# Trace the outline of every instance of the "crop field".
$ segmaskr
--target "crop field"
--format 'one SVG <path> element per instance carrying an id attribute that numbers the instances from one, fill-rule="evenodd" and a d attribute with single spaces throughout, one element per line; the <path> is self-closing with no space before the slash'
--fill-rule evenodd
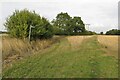
<path id="1" fill-rule="evenodd" d="M 110 55 L 118 57 L 118 50 L 120 50 L 120 46 L 119 48 L 120 44 L 120 42 L 118 42 L 120 38 L 120 36 L 98 36 L 98 40 L 100 44 L 101 44 L 106 48 L 108 55 Z"/>
<path id="2" fill-rule="evenodd" d="M 60 38 L 58 42 L 54 43 L 51 47 L 46 48 L 41 51 L 39 51 L 35 54 L 31 54 L 31 56 L 29 56 L 20 60 L 13 62 L 12 62 L 11 66 L 9 66 L 3 70 L 3 77 L 6 78 L 118 78 L 118 59 L 115 57 L 111 55 L 110 55 L 106 52 L 108 49 L 108 47 L 114 47 L 115 52 L 116 51 L 118 50 L 118 47 L 115 48 L 115 47 L 117 44 L 117 37 L 105 36 L 68 36 L 66 37 Z M 108 44 L 112 42 L 114 43 L 110 44 Z M 21 42 L 20 46 L 22 44 Z M 115 54 L 113 53 L 112 53 L 113 55 Z M 107 49 L 106 47 L 107 45 Z M 116 54 L 115 56 L 117 56 Z"/>
<path id="3" fill-rule="evenodd" d="M 93 36 L 70 36 L 66 38 L 68 39 L 68 41 L 73 49 L 79 48 L 77 49 L 79 49 L 81 43 L 86 39 L 91 37 Z"/>

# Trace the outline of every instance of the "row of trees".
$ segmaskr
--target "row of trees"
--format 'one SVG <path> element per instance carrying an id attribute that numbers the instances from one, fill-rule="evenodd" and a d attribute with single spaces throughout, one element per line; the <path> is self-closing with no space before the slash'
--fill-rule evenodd
<path id="1" fill-rule="evenodd" d="M 42 17 L 34 11 L 32 12 L 26 9 L 20 11 L 19 10 L 15 10 L 12 15 L 7 18 L 5 23 L 4 25 L 7 29 L 7 30 L 11 36 L 19 38 L 28 38 L 30 29 L 32 25 L 34 27 L 31 31 L 31 36 L 33 39 L 38 38 L 42 39 L 45 38 L 51 38 L 54 34 L 57 35 L 78 35 L 82 34 L 83 35 L 96 34 L 96 33 L 91 31 L 87 31 L 85 28 L 85 25 L 81 18 L 81 17 L 77 16 L 79 17 L 71 17 L 68 13 L 64 13 L 62 12 L 58 14 L 57 14 L 56 18 L 51 21 L 51 24 L 46 18 Z M 118 35 L 120 34 L 120 30 L 112 29 L 114 30 L 107 31 L 106 34 L 113 34 Z M 102 32 L 101 34 L 103 34 Z"/>
<path id="2" fill-rule="evenodd" d="M 108 31 L 107 30 L 106 35 L 120 35 L 120 30 L 116 29 L 113 29 Z"/>
<path id="3" fill-rule="evenodd" d="M 73 17 L 73 18 L 69 15 L 67 14 L 69 13 L 62 13 L 62 12 L 57 15 L 55 20 L 54 18 L 51 23 L 46 19 L 47 18 L 42 17 L 34 11 L 32 12 L 26 9 L 20 11 L 19 10 L 15 10 L 12 15 L 7 18 L 5 23 L 4 25 L 7 29 L 7 30 L 11 36 L 19 38 L 27 38 L 29 35 L 30 27 L 32 26 L 35 28 L 32 28 L 31 33 L 32 33 L 31 36 L 33 38 L 41 38 L 39 39 L 46 38 L 51 38 L 54 34 L 59 35 L 69 35 L 86 34 L 95 34 L 94 32 L 88 31 L 85 29 L 85 25 L 83 21 L 82 22 L 81 17 Z"/>
<path id="4" fill-rule="evenodd" d="M 105 35 L 103 34 L 108 35 L 120 35 L 120 30 L 118 29 L 110 29 L 112 30 L 108 30 L 106 33 L 100 32 L 100 35 Z"/>

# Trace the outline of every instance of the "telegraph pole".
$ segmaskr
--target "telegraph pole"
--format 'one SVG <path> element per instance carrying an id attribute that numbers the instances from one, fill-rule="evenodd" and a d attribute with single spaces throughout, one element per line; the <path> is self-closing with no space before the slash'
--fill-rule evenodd
<path id="1" fill-rule="evenodd" d="M 88 30 L 89 32 L 89 28 L 90 24 L 86 24 L 85 24 L 87 28 L 88 26 Z"/>
<path id="2" fill-rule="evenodd" d="M 31 29 L 34 28 L 34 27 L 30 25 L 29 32 L 29 37 L 28 35 L 29 41 L 31 41 Z"/>

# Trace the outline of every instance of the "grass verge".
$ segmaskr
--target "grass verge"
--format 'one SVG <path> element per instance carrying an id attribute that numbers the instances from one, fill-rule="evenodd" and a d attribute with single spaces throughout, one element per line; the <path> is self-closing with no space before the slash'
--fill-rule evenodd
<path id="1" fill-rule="evenodd" d="M 15 38 L 12 38 L 8 36 L 3 36 L 2 39 L 2 49 L 1 47 L 2 51 L 3 65 L 4 69 L 5 67 L 9 67 L 11 64 L 11 63 L 17 60 L 22 59 L 25 57 L 30 56 L 32 54 L 34 54 L 49 47 L 53 44 L 59 41 L 60 37 L 61 38 L 63 37 L 55 36 L 54 37 L 50 39 L 38 40 L 29 42 L 28 40 L 24 40 Z"/>

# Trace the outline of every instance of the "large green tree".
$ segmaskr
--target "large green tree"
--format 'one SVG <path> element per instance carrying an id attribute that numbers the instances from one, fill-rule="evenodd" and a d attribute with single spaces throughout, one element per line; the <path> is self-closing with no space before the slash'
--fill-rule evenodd
<path id="1" fill-rule="evenodd" d="M 81 17 L 75 17 L 71 20 L 73 21 L 72 26 L 73 24 L 73 30 L 74 28 L 73 32 L 76 33 L 80 33 L 85 32 L 85 26 L 82 20 L 81 21 Z"/>
<path id="2" fill-rule="evenodd" d="M 73 17 L 75 18 L 69 17 L 71 16 L 67 14 L 69 13 L 64 13 L 63 12 L 59 13 L 56 17 L 57 18 L 52 21 L 54 28 L 55 34 L 62 34 L 67 35 L 65 34 L 70 35 L 77 34 L 85 32 L 85 26 L 82 20 L 81 21 L 81 17 Z"/>
<path id="3" fill-rule="evenodd" d="M 39 38 L 45 38 L 52 37 L 53 33 L 53 29 L 51 25 L 48 21 L 47 19 L 41 17 L 39 14 L 35 13 L 35 11 L 32 12 L 26 9 L 22 10 L 18 11 L 20 10 L 15 10 L 12 15 L 8 17 L 5 23 L 6 24 L 4 24 L 8 31 L 11 36 L 21 38 L 27 38 L 29 34 L 30 26 L 31 26 L 35 27 L 32 29 L 32 34 L 31 32 L 32 37 Z"/>
<path id="4" fill-rule="evenodd" d="M 55 31 L 56 34 L 67 34 L 67 30 L 68 30 L 70 26 L 70 22 L 71 18 L 68 14 L 69 13 L 64 13 L 63 12 L 59 13 L 56 17 L 57 18 L 52 21 Z"/>

